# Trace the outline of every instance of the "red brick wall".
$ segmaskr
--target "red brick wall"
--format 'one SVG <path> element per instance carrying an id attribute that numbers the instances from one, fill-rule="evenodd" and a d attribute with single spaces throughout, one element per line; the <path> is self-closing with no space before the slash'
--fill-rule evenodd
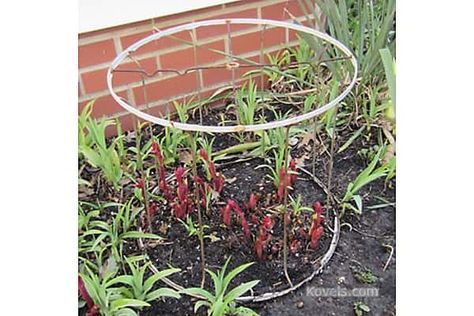
<path id="1" fill-rule="evenodd" d="M 161 29 L 200 20 L 224 18 L 260 18 L 287 21 L 291 20 L 289 13 L 304 22 L 304 16 L 296 0 L 246 0 L 164 17 L 157 18 L 97 31 L 79 34 L 79 112 L 89 100 L 96 100 L 93 113 L 94 117 L 118 117 L 124 125 L 124 129 L 130 129 L 132 125 L 132 115 L 125 111 L 111 97 L 106 85 L 106 71 L 115 56 L 135 42 Z M 228 84 L 231 80 L 231 72 L 224 69 L 203 71 L 200 78 L 194 73 L 182 76 L 168 73 L 162 73 L 147 80 L 146 88 L 149 111 L 154 114 L 163 112 L 170 100 L 196 94 L 199 89 L 204 96 L 219 87 Z M 232 39 L 232 52 L 246 58 L 258 61 L 262 42 L 266 52 L 275 51 L 286 45 L 294 43 L 295 37 L 294 33 L 284 29 L 267 27 L 262 36 L 261 27 L 257 25 L 232 25 L 231 33 Z M 168 38 L 163 38 L 145 45 L 132 55 L 148 73 L 160 68 L 183 69 L 195 66 L 193 46 Z M 226 63 L 226 56 L 204 49 L 209 48 L 230 52 L 229 42 L 226 25 L 201 28 L 195 30 L 195 37 L 199 46 L 196 50 L 198 65 L 221 65 Z M 123 73 L 115 72 L 114 77 L 115 91 L 135 106 L 142 108 L 146 105 L 140 75 L 135 73 Z M 192 38 L 188 30 L 172 35 L 190 42 Z M 131 61 L 122 64 L 119 68 L 137 68 Z M 237 78 L 250 69 L 239 69 L 235 72 Z"/>

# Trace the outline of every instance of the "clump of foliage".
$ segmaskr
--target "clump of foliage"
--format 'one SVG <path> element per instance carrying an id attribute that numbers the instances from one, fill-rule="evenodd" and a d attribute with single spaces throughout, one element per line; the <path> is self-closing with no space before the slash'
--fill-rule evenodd
<path id="1" fill-rule="evenodd" d="M 235 99 L 235 103 L 229 107 L 235 108 L 237 117 L 238 124 L 243 125 L 252 125 L 255 121 L 255 117 L 258 106 L 259 100 L 257 96 L 257 87 L 254 81 L 250 80 L 247 88 L 245 83 L 238 91 L 237 89 Z"/>
<path id="2" fill-rule="evenodd" d="M 113 286 L 119 277 L 116 277 L 116 270 L 106 273 L 102 276 L 95 274 L 86 264 L 83 272 L 79 274 L 79 289 L 81 296 L 87 303 L 87 316 L 95 316 L 99 315 L 110 316 L 116 316 L 127 315 L 132 316 L 137 315 L 136 311 L 132 308 L 139 308 L 149 306 L 151 305 L 144 301 L 138 299 L 128 298 L 124 295 L 125 288 Z"/>
<path id="3" fill-rule="evenodd" d="M 117 124 L 112 120 L 105 120 L 99 121 L 91 117 L 92 108 L 94 103 L 91 100 L 84 108 L 80 116 L 78 125 L 79 129 L 79 154 L 83 156 L 90 165 L 101 170 L 106 180 L 118 191 L 120 187 L 119 183 L 122 178 L 123 174 L 121 166 L 121 158 L 117 149 L 123 147 L 122 141 L 123 135 L 116 137 L 109 146 L 107 143 L 105 133 L 106 127 Z"/>
<path id="4" fill-rule="evenodd" d="M 160 288 L 154 289 L 155 283 L 167 276 L 169 276 L 182 270 L 175 268 L 166 269 L 152 275 L 146 279 L 144 278 L 146 270 L 150 264 L 150 261 L 141 266 L 136 261 L 126 257 L 126 261 L 130 270 L 130 274 L 121 275 L 115 278 L 108 283 L 108 285 L 121 284 L 125 285 L 127 287 L 122 291 L 126 297 L 135 299 L 146 302 L 151 302 L 162 297 L 180 298 L 179 293 L 172 289 L 168 288 Z"/>
<path id="5" fill-rule="evenodd" d="M 236 305 L 236 299 L 244 294 L 258 284 L 259 280 L 252 281 L 243 283 L 229 291 L 228 288 L 233 279 L 239 274 L 254 264 L 252 263 L 248 263 L 237 267 L 228 273 L 226 274 L 227 267 L 231 258 L 229 257 L 222 268 L 216 273 L 210 270 L 206 269 L 206 271 L 212 278 L 215 291 L 211 292 L 201 288 L 190 288 L 182 290 L 181 293 L 191 295 L 196 295 L 202 298 L 196 302 L 194 308 L 195 313 L 202 307 L 206 307 L 208 315 L 216 316 L 233 315 L 258 315 L 252 310 L 246 307 Z"/>

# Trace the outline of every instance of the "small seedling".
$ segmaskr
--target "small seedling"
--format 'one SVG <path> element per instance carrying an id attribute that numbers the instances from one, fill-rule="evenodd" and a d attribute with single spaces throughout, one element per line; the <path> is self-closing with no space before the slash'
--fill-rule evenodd
<path id="1" fill-rule="evenodd" d="M 375 283 L 378 279 L 370 270 L 367 270 L 363 271 L 359 271 L 354 274 L 354 276 L 359 282 L 367 284 L 371 284 Z"/>
<path id="2" fill-rule="evenodd" d="M 364 303 L 362 302 L 355 302 L 354 305 L 353 309 L 356 316 L 362 316 L 366 313 L 369 313 L 370 311 L 370 307 Z"/>
<path id="3" fill-rule="evenodd" d="M 299 194 L 296 199 L 291 196 L 290 197 L 290 207 L 293 211 L 293 214 L 298 218 L 303 211 L 307 211 L 311 212 L 313 210 L 309 207 L 307 207 L 303 206 L 301 201 L 302 197 L 300 194 Z"/>
<path id="4" fill-rule="evenodd" d="M 188 215 L 186 218 L 186 221 L 179 219 L 178 220 L 185 228 L 188 234 L 188 237 L 197 236 L 198 236 L 199 232 L 199 230 L 197 226 L 194 223 L 191 217 L 191 216 Z M 203 232 L 206 228 L 207 229 L 210 227 L 207 225 L 203 225 Z"/>

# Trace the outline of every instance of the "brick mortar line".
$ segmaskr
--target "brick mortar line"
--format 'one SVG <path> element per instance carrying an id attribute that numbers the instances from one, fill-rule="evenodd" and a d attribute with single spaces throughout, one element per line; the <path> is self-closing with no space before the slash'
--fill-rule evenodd
<path id="1" fill-rule="evenodd" d="M 179 51 L 188 48 L 192 48 L 192 45 L 182 44 L 168 48 L 160 49 L 150 52 L 137 55 L 134 55 L 134 58 L 139 59 L 145 59 Z M 97 64 L 79 68 L 79 74 L 82 74 L 99 70 L 102 70 L 109 67 L 112 61 L 108 62 Z M 227 34 L 220 35 L 209 37 L 199 41 L 198 42 L 199 45 L 204 45 L 220 40 L 227 40 Z M 259 26 L 255 25 L 257 26 L 246 29 L 232 32 L 232 37 L 244 35 L 260 31 Z M 297 18 L 298 22 L 304 21 L 306 17 L 302 16 Z M 266 28 L 266 30 L 270 30 L 279 27 L 274 27 Z M 292 21 L 292 19 L 288 19 L 286 20 L 281 20 L 285 22 Z"/>
<path id="2" fill-rule="evenodd" d="M 142 22 L 146 22 L 146 25 L 137 26 L 120 30 L 112 30 L 107 33 L 89 36 L 90 37 L 80 38 L 78 41 L 79 46 L 86 45 L 110 39 L 114 36 L 124 37 L 141 33 L 147 31 L 152 31 L 153 27 L 164 28 L 181 24 L 189 23 L 190 19 L 189 17 L 180 17 L 167 21 L 157 23 L 154 21 L 164 17 L 159 17 L 131 23 L 130 24 Z M 254 8 L 257 9 L 262 7 L 285 2 L 289 0 L 268 0 L 266 1 L 261 1 L 256 3 L 242 4 L 238 6 L 221 9 L 216 8 L 216 10 L 210 12 L 198 14 L 191 20 L 193 22 L 210 16 L 235 13 L 240 11 Z"/>
<path id="3" fill-rule="evenodd" d="M 79 102 L 82 102 L 101 97 L 110 95 L 109 90 L 107 89 L 84 95 L 79 98 Z M 131 83 L 114 87 L 116 92 L 122 92 L 128 89 L 133 89 L 142 86 L 142 82 L 133 82 Z M 174 74 L 168 75 L 162 75 L 152 79 L 145 82 L 147 85 L 172 78 L 178 78 L 178 76 Z M 297 40 L 291 42 L 278 45 L 271 46 L 266 48 L 266 51 L 272 51 L 284 48 L 288 46 L 292 46 L 298 44 Z M 260 49 L 240 55 L 238 55 L 242 58 L 248 58 L 253 57 L 260 54 Z M 204 66 L 209 66 L 222 65 L 222 62 L 226 62 L 226 59 L 222 59 L 203 65 Z"/>
<path id="4" fill-rule="evenodd" d="M 84 84 L 82 78 L 83 77 L 79 74 L 78 73 L 78 78 L 79 88 L 82 95 L 80 96 L 83 97 L 87 95 L 87 94 L 85 90 Z"/>
<path id="5" fill-rule="evenodd" d="M 112 37 L 112 39 L 114 44 L 114 48 L 117 55 L 118 54 L 122 52 L 123 50 L 123 48 L 121 44 L 120 38 L 117 36 L 116 36 Z"/>

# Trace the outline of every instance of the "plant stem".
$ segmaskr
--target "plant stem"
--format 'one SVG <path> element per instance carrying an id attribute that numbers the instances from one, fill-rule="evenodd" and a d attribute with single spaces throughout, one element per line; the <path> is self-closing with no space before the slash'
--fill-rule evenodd
<path id="1" fill-rule="evenodd" d="M 334 200 L 333 197 L 331 189 L 332 189 L 332 181 L 333 167 L 335 151 L 336 137 L 336 119 L 338 110 L 338 106 L 336 105 L 332 120 L 332 135 L 331 139 L 330 156 L 330 160 L 328 166 L 328 181 L 327 186 L 328 190 L 327 199 L 327 203 L 328 207 L 326 207 L 326 210 L 328 210 L 330 205 L 333 205 Z"/>
<path id="2" fill-rule="evenodd" d="M 313 136 L 314 134 L 313 141 L 313 147 L 312 149 L 313 153 L 312 162 L 312 172 L 314 176 L 317 173 L 315 172 L 316 166 L 316 141 L 318 132 L 317 127 L 317 120 L 315 117 L 314 121 L 314 125 Z"/>
<path id="3" fill-rule="evenodd" d="M 205 275 L 205 260 L 204 241 L 204 237 L 203 239 L 204 234 L 203 230 L 202 217 L 200 205 L 199 193 L 199 189 L 196 181 L 194 181 L 194 187 L 195 203 L 197 211 L 198 217 L 198 221 L 199 231 L 198 236 L 200 244 L 201 268 L 202 272 L 201 287 L 202 289 L 204 286 L 206 273 Z M 197 160 L 196 151 L 196 146 L 195 139 L 191 133 L 187 135 L 189 135 L 189 139 L 191 147 L 192 161 L 192 170 L 194 179 L 198 178 L 197 177 L 197 171 L 196 158 Z"/>
<path id="4" fill-rule="evenodd" d="M 284 190 L 283 214 L 283 234 L 284 232 L 283 241 L 283 258 L 284 262 L 283 263 L 285 276 L 291 287 L 293 287 L 293 284 L 289 276 L 288 271 L 287 263 L 288 251 L 288 247 L 287 242 L 288 236 L 287 228 L 288 230 L 287 206 L 288 202 L 288 187 L 289 186 L 285 185 Z M 288 167 L 289 145 L 289 132 L 290 126 L 287 126 L 286 130 L 285 139 L 285 160 L 284 164 L 285 172 L 285 178 L 288 174 Z M 280 181 L 286 181 L 286 179 L 280 179 Z"/>
<path id="5" fill-rule="evenodd" d="M 152 233 L 151 224 L 151 220 L 148 208 L 148 196 L 147 198 L 148 190 L 146 178 L 146 175 L 143 168 L 143 161 L 141 153 L 141 128 L 139 120 L 134 120 L 134 124 L 135 132 L 136 136 L 137 164 L 139 175 L 143 180 L 144 184 L 143 191 L 143 195 L 145 211 L 147 220 L 147 224 L 149 232 Z"/>

